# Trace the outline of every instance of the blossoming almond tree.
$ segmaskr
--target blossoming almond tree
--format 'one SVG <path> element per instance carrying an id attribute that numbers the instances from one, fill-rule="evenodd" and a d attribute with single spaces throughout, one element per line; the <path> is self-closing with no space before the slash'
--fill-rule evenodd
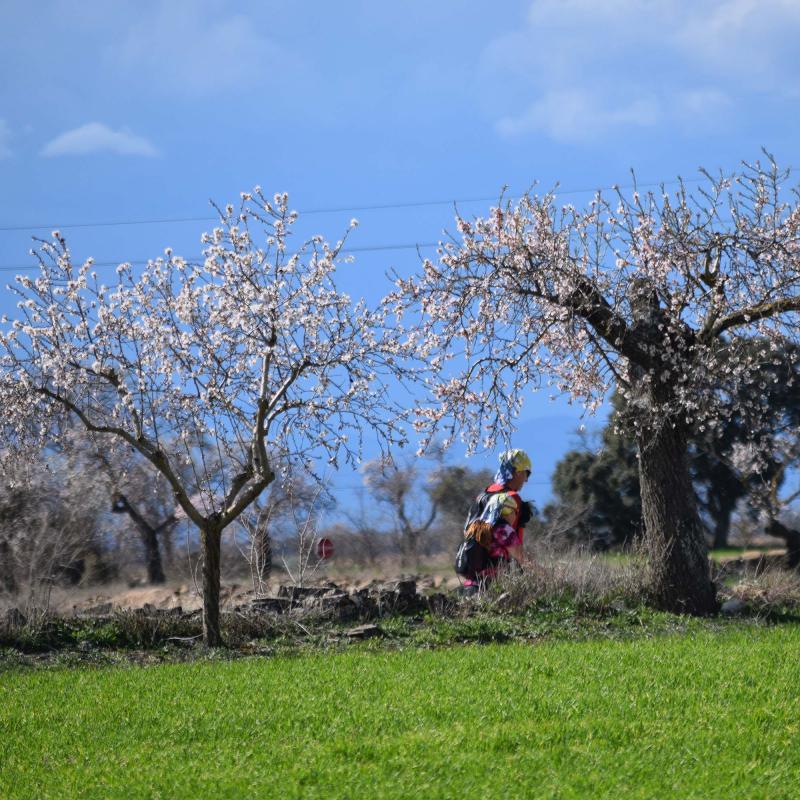
<path id="1" fill-rule="evenodd" d="M 19 316 L 1 337 L 4 370 L 0 399 L 18 447 L 23 446 L 27 420 L 68 413 L 89 430 L 139 452 L 168 480 L 178 505 L 200 532 L 203 555 L 203 634 L 207 645 L 219 645 L 220 534 L 275 480 L 278 463 L 307 470 L 322 457 L 335 466 L 341 459 L 357 459 L 364 429 L 376 435 L 382 449 L 403 440 L 397 410 L 381 379 L 396 368 L 399 345 L 382 309 L 372 310 L 338 290 L 333 277 L 344 239 L 332 246 L 318 237 L 294 245 L 292 235 L 297 215 L 289 210 L 287 194 L 269 199 L 258 189 L 242 196 L 240 207 L 220 210 L 220 226 L 204 237 L 204 260 L 195 264 L 167 251 L 137 274 L 129 263 L 119 266 L 114 286 L 105 286 L 89 261 L 76 266 L 63 237 L 58 232 L 38 246 L 39 276 L 17 278 Z M 199 441 L 212 442 L 216 452 L 205 470 L 206 448 L 195 448 Z M 198 472 L 187 487 L 183 467 L 192 463 Z M 52 430 L 43 423 L 43 436 Z"/>
<path id="2" fill-rule="evenodd" d="M 417 425 L 429 435 L 461 435 L 472 449 L 507 438 L 526 391 L 547 384 L 595 409 L 611 386 L 616 385 L 629 402 L 638 445 L 643 512 L 656 601 L 666 609 L 703 615 L 717 608 L 705 543 L 689 476 L 686 445 L 689 427 L 720 426 L 731 406 L 724 396 L 726 385 L 750 400 L 756 414 L 765 388 L 763 366 L 778 356 L 786 343 L 798 341 L 800 298 L 800 205 L 796 194 L 785 200 L 781 185 L 790 177 L 770 160 L 769 165 L 745 164 L 740 175 L 714 177 L 703 171 L 707 186 L 691 194 L 681 182 L 679 191 L 615 196 L 613 201 L 598 194 L 585 210 L 557 205 L 554 194 L 525 196 L 516 204 L 502 203 L 485 218 L 456 220 L 461 238 L 441 245 L 438 262 L 425 261 L 421 275 L 399 281 L 390 300 L 399 312 L 421 313 L 422 323 L 412 330 L 411 343 L 440 373 L 431 383 L 432 402 L 420 408 Z M 750 347 L 756 337 L 764 345 Z"/>

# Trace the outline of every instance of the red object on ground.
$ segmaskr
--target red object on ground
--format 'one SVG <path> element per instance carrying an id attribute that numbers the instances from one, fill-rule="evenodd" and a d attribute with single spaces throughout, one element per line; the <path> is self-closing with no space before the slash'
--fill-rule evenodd
<path id="1" fill-rule="evenodd" d="M 317 545 L 317 554 L 320 559 L 327 559 L 331 558 L 334 552 L 334 546 L 332 541 L 328 538 L 321 538 Z"/>

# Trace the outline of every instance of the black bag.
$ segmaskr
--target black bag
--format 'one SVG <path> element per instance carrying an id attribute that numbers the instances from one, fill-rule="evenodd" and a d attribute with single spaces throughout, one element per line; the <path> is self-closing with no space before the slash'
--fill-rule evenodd
<path id="1" fill-rule="evenodd" d="M 455 561 L 455 570 L 456 574 L 472 579 L 474 579 L 478 573 L 486 568 L 489 563 L 489 556 L 488 551 L 473 538 L 466 538 L 460 545 L 457 551 Z"/>
<path id="2" fill-rule="evenodd" d="M 528 501 L 522 501 L 520 509 L 519 522 L 520 527 L 525 527 L 534 515 L 535 510 L 532 503 Z"/>

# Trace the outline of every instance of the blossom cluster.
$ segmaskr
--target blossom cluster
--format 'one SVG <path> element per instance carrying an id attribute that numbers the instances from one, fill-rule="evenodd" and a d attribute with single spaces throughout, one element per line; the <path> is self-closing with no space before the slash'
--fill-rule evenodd
<path id="1" fill-rule="evenodd" d="M 503 200 L 483 218 L 456 218 L 458 235 L 439 245 L 438 259 L 425 261 L 420 275 L 400 280 L 386 302 L 398 314 L 418 319 L 407 341 L 436 371 L 429 379 L 429 399 L 417 409 L 416 425 L 427 437 L 460 435 L 471 450 L 509 440 L 510 420 L 519 412 L 526 392 L 546 386 L 552 396 L 564 393 L 591 412 L 599 406 L 610 387 L 617 386 L 636 412 L 632 419 L 641 434 L 657 425 L 719 427 L 731 411 L 730 397 L 742 398 L 756 416 L 767 394 L 765 381 L 779 380 L 777 366 L 793 356 L 800 329 L 800 208 L 796 192 L 786 198 L 783 186 L 789 175 L 772 163 L 745 165 L 741 173 L 732 177 L 703 174 L 708 184 L 691 194 L 682 183 L 676 193 L 597 194 L 585 209 L 557 205 L 556 194 L 528 194 L 515 203 Z"/>

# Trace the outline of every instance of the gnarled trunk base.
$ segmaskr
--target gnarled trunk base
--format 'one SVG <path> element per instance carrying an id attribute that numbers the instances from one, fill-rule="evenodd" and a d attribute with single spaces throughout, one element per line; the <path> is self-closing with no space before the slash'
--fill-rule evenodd
<path id="1" fill-rule="evenodd" d="M 697 512 L 695 497 L 689 473 L 686 434 L 679 426 L 673 427 L 667 419 L 660 424 L 652 426 L 638 436 L 640 459 L 640 482 L 646 546 L 652 573 L 652 589 L 655 601 L 663 610 L 702 616 L 716 613 L 718 609 L 715 588 L 711 579 L 708 552 L 702 525 Z"/>

